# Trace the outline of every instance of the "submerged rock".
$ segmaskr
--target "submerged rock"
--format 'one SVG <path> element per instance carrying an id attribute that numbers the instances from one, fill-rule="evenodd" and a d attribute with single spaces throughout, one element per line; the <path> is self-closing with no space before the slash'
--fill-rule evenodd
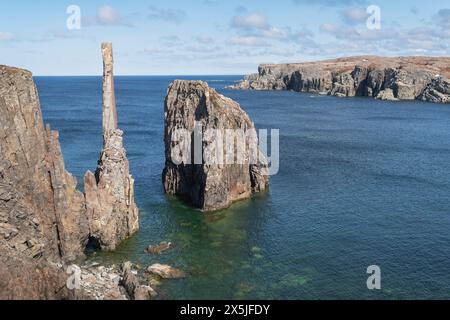
<path id="1" fill-rule="evenodd" d="M 144 251 L 150 254 L 160 254 L 165 251 L 169 250 L 173 248 L 173 244 L 171 242 L 167 242 L 163 241 L 158 245 L 152 246 L 154 245 L 151 245 Z"/>
<path id="2" fill-rule="evenodd" d="M 112 45 L 108 43 L 103 43 L 102 50 L 104 66 L 103 83 L 103 146 L 95 175 L 88 171 L 84 179 L 87 214 L 90 224 L 90 237 L 102 250 L 113 250 L 123 240 L 129 237 L 138 230 L 138 210 L 134 198 L 134 180 L 129 172 L 129 164 L 123 144 L 123 132 L 117 128 L 117 116 L 114 92 L 113 67 Z"/>
<path id="3" fill-rule="evenodd" d="M 226 208 L 236 201 L 248 198 L 255 192 L 263 191 L 268 186 L 267 161 L 258 146 L 258 142 L 254 125 L 248 116 L 236 102 L 219 94 L 214 90 L 208 87 L 207 83 L 200 81 L 190 81 L 176 80 L 170 85 L 165 102 L 165 150 L 166 164 L 163 173 L 163 185 L 166 193 L 176 195 L 187 200 L 196 207 L 206 211 L 211 211 Z"/>
<path id="4" fill-rule="evenodd" d="M 149 273 L 157 275 L 164 279 L 173 279 L 182 278 L 186 277 L 186 274 L 181 270 L 172 267 L 168 265 L 158 264 L 154 264 L 150 266 L 149 266 L 147 270 Z"/>
<path id="5" fill-rule="evenodd" d="M 360 56 L 313 62 L 282 64 L 265 64 L 259 66 L 258 73 L 247 76 L 239 83 L 229 88 L 233 89 L 270 90 L 290 90 L 300 92 L 308 92 L 332 95 L 342 97 L 365 96 L 388 100 L 412 100 L 416 99 L 436 103 L 450 103 L 449 85 L 450 73 L 450 57 L 397 57 L 393 58 L 370 56 Z"/>

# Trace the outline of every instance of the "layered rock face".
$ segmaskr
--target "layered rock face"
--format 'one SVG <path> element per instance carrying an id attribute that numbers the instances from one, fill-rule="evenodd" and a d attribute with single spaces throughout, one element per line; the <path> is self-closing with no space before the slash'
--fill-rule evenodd
<path id="1" fill-rule="evenodd" d="M 227 207 L 235 201 L 250 197 L 253 193 L 263 190 L 268 186 L 267 163 L 266 159 L 258 147 L 256 133 L 253 123 L 247 115 L 236 102 L 219 94 L 202 81 L 188 81 L 176 80 L 170 85 L 165 102 L 165 148 L 166 164 L 163 174 L 163 182 L 166 193 L 179 196 L 190 202 L 196 207 L 206 211 L 219 210 Z M 242 134 L 220 144 L 221 138 L 212 134 L 219 135 L 223 138 L 235 129 Z M 196 127 L 201 127 L 203 138 L 199 145 L 189 146 L 195 144 Z M 179 131 L 185 130 L 188 134 L 180 139 L 176 136 Z M 195 150 L 199 150 L 200 162 L 196 159 Z M 220 153 L 224 159 L 230 159 L 220 161 Z"/>
<path id="2" fill-rule="evenodd" d="M 0 228 L 0 299 L 32 299 L 43 298 L 50 299 L 67 297 L 69 293 L 65 289 L 65 277 L 61 268 L 62 264 L 83 255 L 84 247 L 89 235 L 88 221 L 85 213 L 84 196 L 76 190 L 76 180 L 65 170 L 57 133 L 44 127 L 37 92 L 30 72 L 24 70 L 0 66 Z"/>
<path id="3" fill-rule="evenodd" d="M 387 58 L 371 56 L 364 56 L 295 64 L 269 64 L 260 66 L 257 74 L 246 76 L 244 80 L 231 88 L 236 89 L 271 90 L 290 90 L 300 92 L 310 92 L 344 97 L 361 96 L 367 96 L 381 99 L 394 100 L 420 100 L 439 103 L 448 103 L 450 99 L 449 86 L 450 80 L 450 58 L 446 57 L 439 58 L 427 57 L 407 57 Z"/>
<path id="4" fill-rule="evenodd" d="M 123 132 L 117 128 L 117 116 L 114 92 L 113 65 L 112 45 L 104 42 L 102 49 L 104 67 L 103 82 L 103 147 L 95 174 L 91 172 L 86 173 L 84 180 L 87 214 L 89 220 L 91 240 L 103 250 L 113 250 L 123 240 L 127 238 L 138 230 L 138 210 L 134 198 L 134 181 L 129 172 L 129 164 L 123 144 Z"/>
<path id="5" fill-rule="evenodd" d="M 0 291 L 0 299 L 51 299 L 90 298 L 89 294 L 68 290 L 66 286 L 66 266 L 78 258 L 83 258 L 85 249 L 90 240 L 97 242 L 101 249 L 114 249 L 118 243 L 138 230 L 138 210 L 134 201 L 133 180 L 129 173 L 128 162 L 123 146 L 122 133 L 117 127 L 112 68 L 112 51 L 110 43 L 102 46 L 105 64 L 103 123 L 104 145 L 95 175 L 89 172 L 85 175 L 85 196 L 76 189 L 77 181 L 65 169 L 57 132 L 44 126 L 37 91 L 30 72 L 0 65 Z"/>

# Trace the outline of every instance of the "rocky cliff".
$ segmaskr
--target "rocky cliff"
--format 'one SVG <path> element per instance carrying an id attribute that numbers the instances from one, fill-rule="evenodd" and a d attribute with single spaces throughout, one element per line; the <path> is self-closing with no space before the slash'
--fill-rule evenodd
<path id="1" fill-rule="evenodd" d="M 84 246 L 89 236 L 88 222 L 85 213 L 84 197 L 76 188 L 76 180 L 65 170 L 58 139 L 58 133 L 44 127 L 36 88 L 30 72 L 0 65 L 0 149 L 1 153 L 0 164 L 0 299 L 29 298 L 58 298 L 67 297 L 68 293 L 65 289 L 65 277 L 61 268 L 62 264 L 83 255 Z"/>
<path id="2" fill-rule="evenodd" d="M 309 92 L 343 97 L 364 96 L 389 100 L 419 100 L 440 103 L 450 103 L 450 58 L 446 57 L 439 58 L 429 57 L 401 57 L 393 58 L 370 56 L 363 56 L 321 61 L 292 64 L 267 64 L 259 66 L 258 73 L 246 76 L 244 80 L 230 88 L 235 89 L 272 90 L 290 90 L 300 92 Z"/>
<path id="3" fill-rule="evenodd" d="M 102 250 L 113 250 L 123 240 L 129 237 L 138 230 L 138 210 L 134 198 L 134 180 L 129 172 L 129 164 L 123 144 L 123 133 L 117 126 L 117 115 L 114 90 L 113 67 L 113 56 L 111 43 L 103 43 L 102 50 L 104 71 L 103 78 L 103 147 L 95 174 L 87 171 L 84 180 L 87 214 L 89 219 L 90 231 L 90 240 Z"/>
<path id="4" fill-rule="evenodd" d="M 222 209 L 227 207 L 235 201 L 250 197 L 253 193 L 263 190 L 268 186 L 267 162 L 257 145 L 256 131 L 252 122 L 248 116 L 236 102 L 219 94 L 202 81 L 188 81 L 176 80 L 170 85 L 165 102 L 165 148 L 166 164 L 163 174 L 163 182 L 166 193 L 180 196 L 202 210 L 209 211 Z M 229 140 L 224 141 L 219 138 L 231 133 L 236 134 Z M 203 138 L 196 144 L 196 136 L 200 132 Z M 184 129 L 188 134 L 178 136 Z"/>
<path id="5" fill-rule="evenodd" d="M 102 249 L 114 249 L 118 243 L 138 230 L 138 210 L 134 201 L 133 179 L 129 173 L 128 162 L 123 146 L 122 133 L 117 127 L 117 117 L 115 105 L 112 66 L 112 49 L 109 43 L 101 47 L 104 56 L 103 107 L 103 125 L 104 145 L 95 175 L 89 172 L 85 175 L 85 196 L 76 189 L 77 181 L 65 169 L 57 132 L 44 126 L 37 91 L 30 72 L 0 65 L 0 291 L 0 299 L 47 299 L 92 298 L 89 294 L 68 290 L 66 286 L 66 266 L 84 255 L 84 250 L 91 240 Z"/>

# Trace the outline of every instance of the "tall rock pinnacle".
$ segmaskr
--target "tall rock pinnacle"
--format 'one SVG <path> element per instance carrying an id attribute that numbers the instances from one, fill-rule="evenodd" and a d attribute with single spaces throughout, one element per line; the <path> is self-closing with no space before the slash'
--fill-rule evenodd
<path id="1" fill-rule="evenodd" d="M 103 77 L 103 147 L 95 174 L 88 171 L 84 179 L 87 214 L 89 220 L 91 240 L 103 250 L 113 250 L 123 240 L 130 236 L 138 230 L 138 209 L 134 200 L 134 180 L 129 172 L 129 164 L 123 144 L 123 132 L 117 128 L 117 117 L 114 90 L 112 43 L 102 43 L 102 49 L 104 70 Z"/>
<path id="2" fill-rule="evenodd" d="M 113 60 L 112 43 L 102 43 L 103 69 L 103 131 L 104 139 L 109 133 L 109 132 L 117 129 L 117 113 L 116 108 L 114 87 L 113 68 Z"/>

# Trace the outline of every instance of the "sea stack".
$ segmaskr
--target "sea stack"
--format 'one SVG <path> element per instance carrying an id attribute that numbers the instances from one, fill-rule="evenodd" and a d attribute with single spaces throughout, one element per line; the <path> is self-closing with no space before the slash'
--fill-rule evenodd
<path id="1" fill-rule="evenodd" d="M 103 147 L 95 174 L 89 171 L 85 175 L 84 182 L 87 214 L 90 226 L 90 239 L 92 244 L 103 250 L 113 250 L 123 240 L 129 237 L 138 230 L 138 210 L 134 198 L 134 181 L 129 172 L 129 164 L 123 144 L 123 133 L 117 126 L 117 115 L 114 90 L 112 43 L 102 43 L 103 67 Z"/>
<path id="2" fill-rule="evenodd" d="M 163 185 L 166 193 L 178 196 L 204 211 L 212 211 L 226 208 L 236 201 L 248 198 L 255 192 L 263 191 L 268 185 L 268 167 L 266 158 L 260 150 L 258 145 L 255 127 L 247 114 L 240 108 L 239 104 L 230 99 L 219 94 L 206 83 L 201 81 L 190 81 L 176 80 L 170 85 L 165 101 L 165 153 L 166 161 L 163 173 Z M 203 135 L 200 144 L 195 142 L 199 134 Z M 229 140 L 218 138 L 229 137 L 233 134 Z"/>

